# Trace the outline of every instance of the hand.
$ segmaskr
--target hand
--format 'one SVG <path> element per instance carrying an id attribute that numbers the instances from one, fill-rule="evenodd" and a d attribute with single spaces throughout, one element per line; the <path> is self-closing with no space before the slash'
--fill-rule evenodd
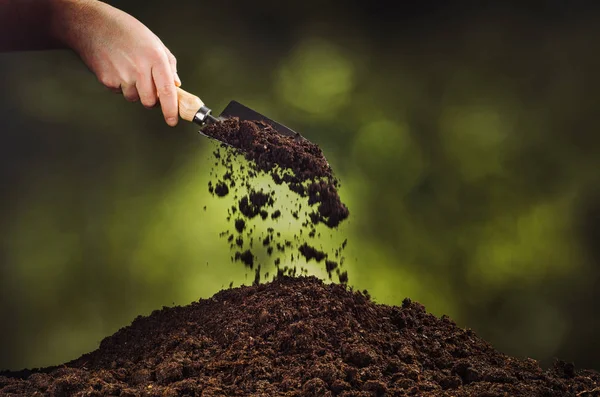
<path id="1" fill-rule="evenodd" d="M 122 93 L 127 100 L 133 102 L 140 100 L 146 108 L 154 107 L 159 99 L 163 114 L 168 125 L 175 126 L 178 121 L 178 103 L 176 87 L 180 86 L 181 82 L 177 74 L 176 59 L 155 34 L 139 21 L 128 14 L 100 1 L 80 0 L 57 0 L 56 15 L 54 26 L 57 35 L 80 56 L 102 84 L 115 92 Z"/>

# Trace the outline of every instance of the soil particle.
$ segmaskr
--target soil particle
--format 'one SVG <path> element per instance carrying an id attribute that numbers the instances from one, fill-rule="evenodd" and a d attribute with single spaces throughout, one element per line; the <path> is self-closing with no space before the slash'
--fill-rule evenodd
<path id="1" fill-rule="evenodd" d="M 314 223 L 322 222 L 331 228 L 335 227 L 349 216 L 349 212 L 345 205 L 339 205 L 340 200 L 335 186 L 322 180 L 310 184 L 308 188 L 309 200 L 309 205 L 318 204 L 318 210 L 312 213 L 311 218 Z"/>
<path id="2" fill-rule="evenodd" d="M 251 252 L 250 250 L 247 250 L 243 252 L 236 252 L 235 256 L 235 260 L 239 260 L 251 269 L 253 268 L 254 262 L 254 256 Z"/>
<path id="3" fill-rule="evenodd" d="M 328 256 L 323 252 L 318 250 L 317 250 L 313 247 L 310 246 L 306 243 L 305 243 L 299 247 L 299 250 L 301 254 L 305 257 L 307 261 L 310 261 L 311 259 L 315 259 L 315 261 L 320 262 Z"/>
<path id="4" fill-rule="evenodd" d="M 63 365 L 41 369 L 0 373 L 0 395 L 5 396 L 218 396 L 443 396 L 508 396 L 589 397 L 598 395 L 600 376 L 597 372 L 578 369 L 571 364 L 557 361 L 551 369 L 543 370 L 535 360 L 510 357 L 500 353 L 470 330 L 460 328 L 447 317 L 439 318 L 427 313 L 424 306 L 406 299 L 400 307 L 376 304 L 362 294 L 342 285 L 326 284 L 313 277 L 291 278 L 282 276 L 267 284 L 223 290 L 214 296 L 183 307 L 163 308 L 146 317 L 139 316 L 132 323 L 101 342 L 99 349 Z"/>
<path id="5" fill-rule="evenodd" d="M 226 183 L 220 181 L 215 185 L 214 192 L 217 196 L 222 197 L 226 196 L 229 192 L 229 188 Z"/>
<path id="6" fill-rule="evenodd" d="M 242 219 L 237 219 L 235 222 L 235 226 L 236 230 L 240 233 L 242 233 L 245 228 L 245 221 Z"/>
<path id="7" fill-rule="evenodd" d="M 329 274 L 330 273 L 335 270 L 338 266 L 338 263 L 334 261 L 328 260 L 326 262 L 326 270 Z"/>
<path id="8" fill-rule="evenodd" d="M 264 206 L 269 206 L 273 205 L 274 201 L 270 194 L 266 194 L 262 192 L 251 191 L 249 195 L 242 198 L 239 202 L 239 209 L 242 214 L 248 218 L 251 219 L 258 215 L 262 210 Z M 265 210 L 265 215 L 261 217 L 265 219 L 268 215 Z"/>
<path id="9" fill-rule="evenodd" d="M 340 283 L 344 284 L 348 282 L 348 275 L 347 271 L 344 271 L 339 273 L 338 278 Z"/>

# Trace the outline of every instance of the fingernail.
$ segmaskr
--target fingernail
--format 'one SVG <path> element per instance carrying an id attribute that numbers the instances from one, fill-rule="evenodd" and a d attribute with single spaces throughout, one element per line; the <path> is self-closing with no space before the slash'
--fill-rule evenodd
<path id="1" fill-rule="evenodd" d="M 176 125 L 178 120 L 176 120 L 178 119 L 174 117 L 170 117 L 167 119 L 167 123 L 171 126 L 175 126 Z"/>
<path id="2" fill-rule="evenodd" d="M 175 74 L 175 78 L 176 86 L 178 86 L 178 88 L 182 84 L 180 79 L 176 71 Z"/>

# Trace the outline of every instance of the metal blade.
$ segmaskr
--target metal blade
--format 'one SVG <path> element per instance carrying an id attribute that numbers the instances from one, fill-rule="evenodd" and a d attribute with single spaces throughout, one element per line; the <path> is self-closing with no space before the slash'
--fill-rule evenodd
<path id="1" fill-rule="evenodd" d="M 223 118 L 237 117 L 241 120 L 258 121 L 263 121 L 272 126 L 275 130 L 283 135 L 294 137 L 301 137 L 300 134 L 285 126 L 247 107 L 236 101 L 231 101 L 218 117 Z"/>

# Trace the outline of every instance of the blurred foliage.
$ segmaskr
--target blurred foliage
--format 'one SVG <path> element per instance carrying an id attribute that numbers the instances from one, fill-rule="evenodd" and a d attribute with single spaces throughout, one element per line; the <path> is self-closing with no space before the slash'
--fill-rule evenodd
<path id="1" fill-rule="evenodd" d="M 163 2 L 113 2 L 143 21 L 158 34 L 177 57 L 183 87 L 199 95 L 218 112 L 233 98 L 281 121 L 320 144 L 343 184 L 341 192 L 352 217 L 330 236 L 323 229 L 323 246 L 334 246 L 339 239 L 349 237 L 346 266 L 352 286 L 368 289 L 378 303 L 399 304 L 406 295 L 426 305 L 434 314 L 449 314 L 462 326 L 473 328 L 503 352 L 550 362 L 555 356 L 600 370 L 596 306 L 600 299 L 600 250 L 595 246 L 600 232 L 599 136 L 596 132 L 598 79 L 597 11 L 553 1 L 531 7 L 483 2 L 477 8 L 433 2 L 393 8 L 362 2 L 310 2 L 287 3 L 259 0 L 252 2 L 225 1 L 217 5 L 185 1 L 167 10 Z M 96 348 L 100 340 L 135 318 L 164 305 L 183 304 L 208 296 L 229 285 L 251 284 L 253 277 L 240 264 L 230 263 L 230 252 L 218 233 L 232 227 L 224 218 L 229 202 L 211 197 L 207 190 L 214 144 L 196 134 L 194 126 L 182 122 L 175 130 L 168 129 L 157 109 L 150 111 L 105 91 L 72 53 L 64 51 L 0 55 L 2 142 L 0 146 L 0 178 L 2 190 L 0 297 L 0 368 L 15 368 L 54 365 Z M 293 234 L 296 226 L 291 222 L 285 233 Z"/>

